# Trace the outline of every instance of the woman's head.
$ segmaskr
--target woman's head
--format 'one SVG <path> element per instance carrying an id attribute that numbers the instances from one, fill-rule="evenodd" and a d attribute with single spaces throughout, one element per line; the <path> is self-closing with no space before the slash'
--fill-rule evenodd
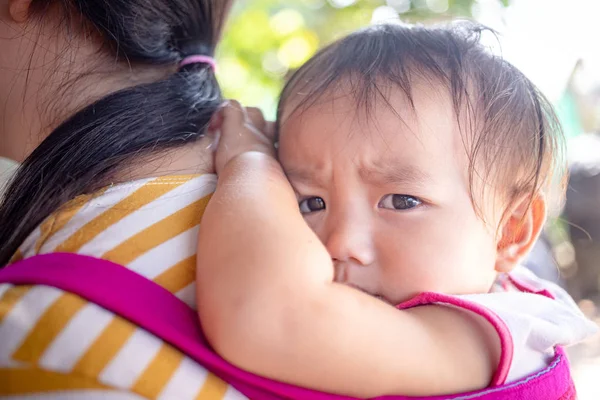
<path id="1" fill-rule="evenodd" d="M 207 1 L 110 1 L 40 0 L 10 0 L 0 7 L 0 45 L 4 51 L 0 63 L 3 73 L 0 77 L 0 102 L 6 105 L 0 114 L 1 130 L 0 155 L 22 161 L 53 129 L 76 111 L 110 93 L 128 87 L 163 79 L 175 72 L 178 60 L 189 54 L 212 54 L 230 1 L 211 3 Z"/>
<path id="2" fill-rule="evenodd" d="M 280 159 L 298 193 L 308 222 L 327 246 L 336 262 L 337 279 L 396 302 L 426 290 L 461 293 L 487 291 L 498 272 L 510 270 L 529 249 L 536 237 L 545 216 L 545 197 L 556 175 L 562 142 L 550 107 L 527 78 L 505 61 L 488 53 L 479 42 L 480 28 L 471 24 L 438 29 L 383 25 L 358 32 L 324 49 L 293 76 L 283 92 L 279 113 Z"/>
<path id="3" fill-rule="evenodd" d="M 5 264 L 20 243 L 31 230 L 60 205 L 77 195 L 92 191 L 110 182 L 115 174 L 135 157 L 150 156 L 156 151 L 170 149 L 199 140 L 203 136 L 211 116 L 221 103 L 221 92 L 209 64 L 195 63 L 178 69 L 178 63 L 189 55 L 212 56 L 231 1 L 207 0 L 10 0 L 3 15 L 11 20 L 12 27 L 34 44 L 28 47 L 30 59 L 56 63 L 56 86 L 30 79 L 29 96 L 36 96 L 45 86 L 49 88 L 44 108 L 67 117 L 40 143 L 24 162 L 8 190 L 0 209 L 0 265 Z M 24 76 L 37 73 L 37 69 L 18 64 L 15 75 Z M 66 105 L 64 101 L 72 96 L 81 98 L 79 103 Z M 18 43 L 19 35 L 15 33 L 11 45 Z M 48 42 L 57 46 L 45 52 Z M 59 110 L 64 104 L 67 110 Z"/>

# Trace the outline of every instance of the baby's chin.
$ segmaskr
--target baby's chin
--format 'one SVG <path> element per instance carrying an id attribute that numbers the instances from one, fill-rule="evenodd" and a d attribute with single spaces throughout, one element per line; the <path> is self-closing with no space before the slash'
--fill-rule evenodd
<path id="1" fill-rule="evenodd" d="M 461 285 L 457 287 L 438 287 L 434 289 L 419 290 L 414 288 L 411 291 L 410 288 L 402 288 L 405 290 L 389 290 L 389 287 L 385 290 L 376 291 L 372 290 L 366 290 L 355 284 L 348 284 L 348 285 L 392 306 L 396 307 L 410 301 L 423 293 L 437 293 L 452 296 L 457 296 L 474 294 L 479 293 L 489 293 L 492 289 L 487 282 L 483 282 L 474 286 L 468 287 Z"/>

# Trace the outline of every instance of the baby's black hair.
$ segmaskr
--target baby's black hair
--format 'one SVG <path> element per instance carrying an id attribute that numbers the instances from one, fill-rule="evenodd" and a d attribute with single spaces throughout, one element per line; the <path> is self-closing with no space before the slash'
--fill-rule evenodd
<path id="1" fill-rule="evenodd" d="M 547 192 L 565 169 L 563 163 L 564 142 L 561 129 L 551 105 L 529 79 L 514 66 L 488 50 L 481 42 L 483 32 L 496 33 L 478 24 L 464 21 L 441 27 L 431 27 L 390 24 L 377 25 L 356 32 L 324 48 L 293 75 L 284 88 L 279 104 L 277 129 L 278 135 L 289 117 L 309 108 L 329 94 L 343 91 L 353 97 L 358 107 L 363 107 L 369 114 L 373 107 L 381 104 L 391 107 L 389 101 L 390 90 L 400 90 L 414 109 L 413 92 L 416 83 L 447 87 L 452 100 L 469 160 L 469 180 L 472 202 L 481 217 L 481 208 L 478 204 L 484 193 L 473 193 L 475 179 L 483 179 L 486 184 L 479 186 L 497 188 L 497 192 L 507 197 L 507 206 L 525 195 L 533 199 L 538 192 Z"/>

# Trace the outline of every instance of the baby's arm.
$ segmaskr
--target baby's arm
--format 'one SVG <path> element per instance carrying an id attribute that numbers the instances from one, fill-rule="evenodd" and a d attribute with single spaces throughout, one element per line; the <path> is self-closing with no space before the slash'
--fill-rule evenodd
<path id="1" fill-rule="evenodd" d="M 198 310 L 206 336 L 216 351 L 233 364 L 257 374 L 305 387 L 359 397 L 370 397 L 386 394 L 421 395 L 444 394 L 481 388 L 489 384 L 499 359 L 499 343 L 492 327 L 475 315 L 443 306 L 425 306 L 403 311 L 359 291 L 333 281 L 333 267 L 329 254 L 302 218 L 294 192 L 269 147 L 255 137 L 256 131 L 249 128 L 251 121 L 236 102 L 225 108 L 221 142 L 217 153 L 218 187 L 202 219 L 198 255 Z M 254 124 L 261 128 L 262 118 L 254 115 Z"/>

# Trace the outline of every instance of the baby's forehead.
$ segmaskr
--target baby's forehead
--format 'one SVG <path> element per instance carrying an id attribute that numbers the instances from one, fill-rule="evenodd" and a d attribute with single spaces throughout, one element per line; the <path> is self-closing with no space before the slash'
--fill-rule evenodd
<path id="1" fill-rule="evenodd" d="M 446 143 L 465 142 L 459 135 L 462 128 L 459 123 L 459 118 L 449 91 L 440 84 L 415 83 L 414 89 L 411 94 L 384 82 L 372 97 L 356 92 L 351 84 L 340 85 L 312 99 L 302 98 L 301 94 L 291 97 L 281 110 L 278 125 L 278 130 L 280 145 L 284 146 L 290 142 L 302 149 L 311 147 L 328 140 L 331 136 L 346 135 L 345 140 L 387 145 L 391 151 L 396 147 L 424 147 L 438 145 L 440 141 Z"/>
<path id="2" fill-rule="evenodd" d="M 337 78 L 334 82 L 322 87 L 310 80 L 287 88 L 281 101 L 278 116 L 279 124 L 284 124 L 290 119 L 315 108 L 324 111 L 348 112 L 360 119 L 369 119 L 375 109 L 387 109 L 393 112 L 400 119 L 413 117 L 417 104 L 415 104 L 415 96 L 421 97 L 425 95 L 434 98 L 450 98 L 450 87 L 440 79 L 415 76 L 403 84 L 393 81 L 383 76 L 372 79 L 362 76 L 347 74 Z"/>
<path id="3" fill-rule="evenodd" d="M 401 92 L 391 93 L 385 98 L 372 102 L 369 108 L 359 102 L 350 94 L 329 96 L 288 116 L 280 126 L 279 158 L 284 168 L 294 175 L 304 177 L 326 169 L 332 164 L 347 164 L 348 168 L 358 170 L 365 179 L 386 180 L 391 177 L 428 176 L 438 176 L 450 169 L 453 175 L 467 176 L 468 161 L 450 97 L 430 90 L 416 92 L 411 101 Z"/>
<path id="4" fill-rule="evenodd" d="M 296 96 L 290 95 L 283 104 L 279 114 L 278 129 L 280 144 L 284 145 L 288 142 L 293 142 L 294 146 L 309 147 L 327 139 L 335 132 L 342 131 L 347 135 L 347 139 L 370 143 L 383 141 L 391 150 L 398 151 L 400 147 L 437 147 L 441 141 L 447 149 L 464 155 L 466 149 L 476 137 L 475 132 L 479 121 L 474 112 L 467 112 L 467 108 L 452 97 L 450 88 L 441 81 L 415 78 L 408 89 L 384 79 L 372 82 L 370 91 L 365 92 L 364 87 L 359 85 L 355 81 L 341 79 L 339 83 L 322 93 L 315 94 L 312 98 L 308 98 L 303 94 L 315 92 L 300 87 Z"/>

